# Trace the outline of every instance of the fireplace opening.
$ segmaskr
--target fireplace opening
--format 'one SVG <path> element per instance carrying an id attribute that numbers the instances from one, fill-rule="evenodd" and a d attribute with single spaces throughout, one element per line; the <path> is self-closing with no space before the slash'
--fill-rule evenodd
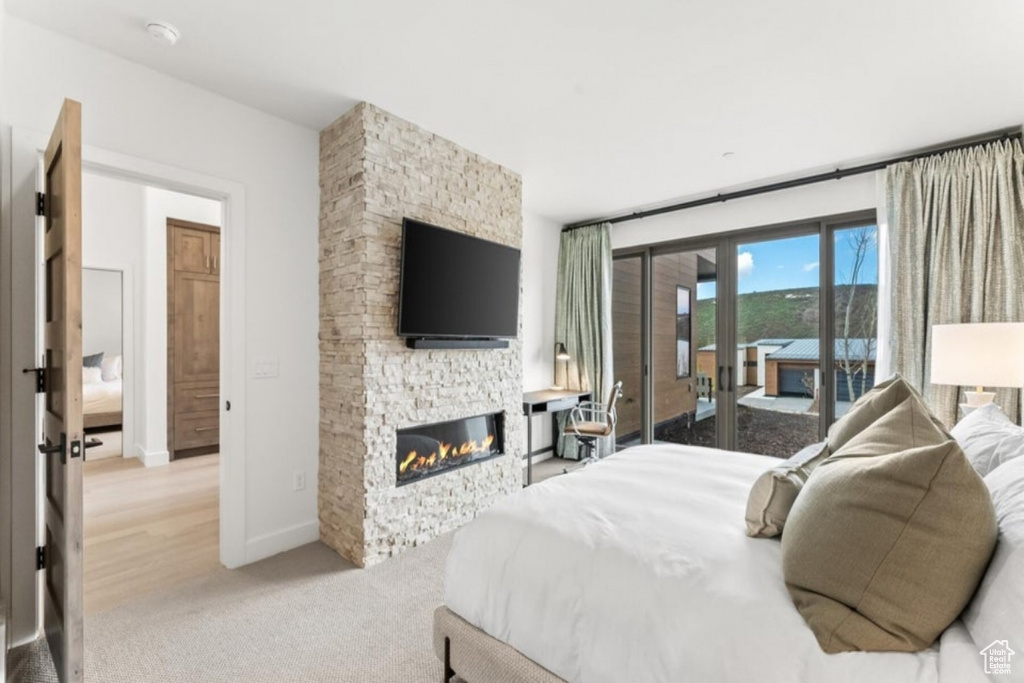
<path id="1" fill-rule="evenodd" d="M 440 474 L 447 471 L 493 458 L 504 454 L 504 413 L 495 413 L 397 430 L 396 464 L 397 485 L 400 486 Z"/>

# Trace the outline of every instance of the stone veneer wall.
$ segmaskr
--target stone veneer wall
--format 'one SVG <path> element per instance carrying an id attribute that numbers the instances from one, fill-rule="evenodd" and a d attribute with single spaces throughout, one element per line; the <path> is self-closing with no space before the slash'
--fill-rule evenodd
<path id="1" fill-rule="evenodd" d="M 520 488 L 523 438 L 521 340 L 512 340 L 507 350 L 410 350 L 396 334 L 402 218 L 406 216 L 518 248 L 522 237 L 521 178 L 516 174 L 372 105 L 361 103 L 321 132 L 320 302 L 321 344 L 319 510 L 322 540 L 359 566 L 368 566 L 464 524 L 497 499 Z M 505 456 L 397 488 L 395 468 L 396 429 L 502 410 L 505 414 Z M 458 264 L 439 264 L 439 275 L 457 276 Z"/>

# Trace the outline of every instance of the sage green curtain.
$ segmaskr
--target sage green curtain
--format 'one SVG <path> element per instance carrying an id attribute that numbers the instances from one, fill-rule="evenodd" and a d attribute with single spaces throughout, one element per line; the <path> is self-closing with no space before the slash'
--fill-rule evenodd
<path id="1" fill-rule="evenodd" d="M 891 334 L 892 368 L 922 390 L 930 407 L 947 426 L 958 420 L 958 404 L 962 402 L 961 388 L 930 384 L 931 327 L 936 324 L 968 322 L 1024 322 L 1024 287 L 1021 280 L 1024 269 L 1024 157 L 1019 140 L 998 142 L 890 166 L 886 169 L 891 259 Z M 998 390 L 996 400 L 1011 419 L 1020 420 L 1021 392 L 1016 388 Z"/>
<path id="2" fill-rule="evenodd" d="M 596 402 L 605 402 L 613 384 L 612 343 L 612 256 L 610 232 L 611 225 L 607 223 L 570 230 L 561 234 L 555 319 L 555 341 L 564 343 L 570 356 L 569 362 L 555 362 L 555 384 L 574 390 L 591 390 Z M 578 458 L 575 438 L 564 437 L 559 440 L 558 452 L 566 458 Z M 606 439 L 609 443 L 599 444 L 599 454 L 604 455 L 614 449 L 614 439 Z M 567 415 L 559 414 L 559 434 L 564 426 Z"/>

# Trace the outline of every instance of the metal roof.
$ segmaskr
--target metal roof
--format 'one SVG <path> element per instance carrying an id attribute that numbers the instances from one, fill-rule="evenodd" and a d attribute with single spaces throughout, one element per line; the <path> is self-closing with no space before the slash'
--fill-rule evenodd
<path id="1" fill-rule="evenodd" d="M 784 360 L 815 361 L 819 360 L 819 339 L 796 339 L 783 348 L 769 354 L 765 357 L 770 360 Z M 851 360 L 863 360 L 867 351 L 867 360 L 875 361 L 877 343 L 873 340 L 860 339 L 835 339 L 835 357 L 838 362 L 848 357 Z"/>
<path id="2" fill-rule="evenodd" d="M 767 338 L 765 339 L 760 339 L 754 342 L 753 345 L 758 346 L 785 346 L 797 340 L 790 338 Z"/>
<path id="3" fill-rule="evenodd" d="M 704 346 L 697 349 L 699 351 L 715 351 L 717 347 L 716 344 L 711 344 Z M 742 344 L 737 344 L 737 350 L 742 349 L 752 348 L 758 345 L 755 343 L 744 344 L 740 343 Z"/>

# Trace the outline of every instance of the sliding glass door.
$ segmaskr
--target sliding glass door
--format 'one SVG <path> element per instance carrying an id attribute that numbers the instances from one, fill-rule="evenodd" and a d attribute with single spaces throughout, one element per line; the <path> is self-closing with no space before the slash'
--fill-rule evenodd
<path id="1" fill-rule="evenodd" d="M 801 228 L 795 234 L 765 239 L 733 240 L 732 254 L 736 262 L 733 303 L 735 353 L 731 399 L 735 406 L 736 450 L 786 458 L 817 439 L 820 430 L 819 407 L 821 378 L 819 350 L 820 330 L 820 233 Z"/>
<path id="2" fill-rule="evenodd" d="M 872 221 L 854 225 L 836 227 L 831 233 L 833 260 L 833 300 L 835 339 L 834 370 L 832 374 L 835 418 L 842 417 L 849 409 L 853 402 L 874 386 L 878 320 L 878 230 Z"/>
<path id="3" fill-rule="evenodd" d="M 644 418 L 643 348 L 646 337 L 642 324 L 644 300 L 643 292 L 646 256 L 641 254 L 622 257 L 616 257 L 613 262 L 612 326 L 613 334 L 613 362 L 616 380 L 623 382 L 622 395 L 617 404 L 617 417 L 616 436 L 618 448 L 639 444 L 645 441 L 643 430 Z"/>
<path id="4" fill-rule="evenodd" d="M 623 406 L 619 415 L 620 447 L 651 441 L 723 448 L 786 458 L 824 435 L 831 423 L 874 383 L 874 361 L 877 348 L 877 230 L 872 212 L 778 227 L 754 229 L 621 253 L 615 261 L 613 329 L 616 378 L 624 382 Z"/>
<path id="5" fill-rule="evenodd" d="M 651 295 L 651 356 L 650 371 L 652 398 L 653 439 L 657 441 L 700 446 L 714 446 L 718 444 L 716 410 L 716 371 L 718 364 L 716 347 L 717 247 L 655 254 L 652 258 Z"/>

